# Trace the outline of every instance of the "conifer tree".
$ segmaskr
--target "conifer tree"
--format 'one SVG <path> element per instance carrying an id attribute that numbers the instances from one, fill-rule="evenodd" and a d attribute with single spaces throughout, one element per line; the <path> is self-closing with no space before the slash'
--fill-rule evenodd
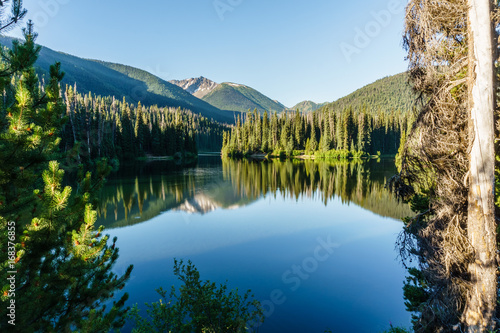
<path id="1" fill-rule="evenodd" d="M 343 130 L 344 136 L 343 149 L 350 149 L 351 147 L 351 143 L 356 137 L 355 128 L 352 109 L 349 107 L 344 110 L 343 121 Z"/>
<path id="2" fill-rule="evenodd" d="M 256 109 L 255 108 L 254 112 L 253 117 L 255 125 L 254 128 L 254 133 L 255 141 L 254 139 L 255 150 L 259 149 L 262 145 L 262 139 L 263 135 L 262 128 L 262 121 Z"/>
<path id="3" fill-rule="evenodd" d="M 327 117 L 324 117 L 323 122 L 323 129 L 320 144 L 320 148 L 322 152 L 326 152 L 330 150 L 331 146 L 330 133 L 329 125 L 329 121 Z"/>
<path id="4" fill-rule="evenodd" d="M 136 114 L 136 118 L 135 122 L 134 131 L 135 139 L 138 144 L 138 149 L 135 153 L 141 154 L 143 153 L 144 133 L 144 125 L 142 107 L 141 103 L 139 102 L 137 107 Z"/>
<path id="5" fill-rule="evenodd" d="M 304 131 L 304 124 L 301 116 L 299 111 L 297 109 L 294 120 L 295 136 L 296 148 L 299 149 L 303 149 L 304 147 L 305 136 Z"/>
<path id="6" fill-rule="evenodd" d="M 361 112 L 358 117 L 358 127 L 357 150 L 360 151 L 366 151 L 366 149 L 370 142 L 369 135 L 368 120 L 368 116 L 366 112 L 366 105 L 363 105 Z"/>
<path id="7" fill-rule="evenodd" d="M 315 152 L 317 149 L 318 144 L 317 142 L 316 135 L 316 131 L 314 123 L 313 124 L 311 131 L 311 135 L 309 145 L 310 152 Z"/>
<path id="8" fill-rule="evenodd" d="M 285 118 L 283 128 L 282 126 L 280 140 L 280 145 L 281 149 L 287 149 L 287 146 L 290 140 L 291 135 L 290 123 L 287 118 Z"/>
<path id="9" fill-rule="evenodd" d="M 5 97 L 0 106 L 0 199 L 0 246 L 7 251 L 0 251 L 1 311 L 0 331 L 39 332 L 59 332 L 77 330 L 90 332 L 103 331 L 121 327 L 124 322 L 126 294 L 107 309 L 103 304 L 112 298 L 114 291 L 123 287 L 130 274 L 131 266 L 121 278 L 110 271 L 118 256 L 114 241 L 111 246 L 107 244 L 108 237 L 102 235 L 102 228 L 95 230 L 96 213 L 92 208 L 93 198 L 92 194 L 110 170 L 105 163 L 99 164 L 94 178 L 80 170 L 80 185 L 74 190 L 70 187 L 62 187 L 63 172 L 55 160 L 59 157 L 58 146 L 66 108 L 61 99 L 60 82 L 63 76 L 58 63 L 50 67 L 50 77 L 46 86 L 41 89 L 33 67 L 41 48 L 35 45 L 36 35 L 33 30 L 33 24 L 29 22 L 27 28 L 23 30 L 25 42 L 14 42 L 11 50 L 3 51 L 0 76 L 0 89 L 5 92 Z M 21 1 L 14 1 L 13 11 L 18 20 L 23 11 Z M 15 321 L 10 323 L 6 320 L 13 312 L 6 307 L 15 304 Z M 0 7 L 5 6 L 7 2 L 0 2 Z M 18 21 L 10 20 L 9 26 Z"/>
<path id="10" fill-rule="evenodd" d="M 269 131 L 269 119 L 267 111 L 265 111 L 263 115 L 262 126 L 262 143 L 261 148 L 262 152 L 267 153 L 269 149 L 269 142 L 270 138 Z"/>

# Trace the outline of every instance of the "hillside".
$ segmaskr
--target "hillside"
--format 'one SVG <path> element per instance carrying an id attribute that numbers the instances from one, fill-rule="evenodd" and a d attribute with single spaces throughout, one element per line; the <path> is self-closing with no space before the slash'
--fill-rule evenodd
<path id="1" fill-rule="evenodd" d="M 91 92 L 98 95 L 109 96 L 114 96 L 119 99 L 125 97 L 128 102 L 136 104 L 140 101 L 144 105 L 153 105 L 184 108 L 222 122 L 234 122 L 234 113 L 223 111 L 199 99 L 180 88 L 145 71 L 128 66 L 81 58 L 53 50 L 46 47 L 42 47 L 39 58 L 36 63 L 36 68 L 39 75 L 44 76 L 48 75 L 49 66 L 59 61 L 65 74 L 62 84 L 72 85 L 77 84 L 78 91 L 82 93 Z M 10 47 L 13 39 L 8 37 L 0 36 L 0 44 Z"/>
<path id="2" fill-rule="evenodd" d="M 233 83 L 222 83 L 202 98 L 203 100 L 220 109 L 234 111 L 245 112 L 249 110 L 257 109 L 259 113 L 263 113 L 264 111 L 273 112 L 281 112 L 287 108 L 284 105 L 266 96 L 254 89 L 244 85 Z"/>
<path id="3" fill-rule="evenodd" d="M 416 96 L 412 89 L 408 83 L 408 78 L 406 73 L 401 73 L 396 75 L 383 78 L 361 88 L 346 96 L 341 98 L 334 102 L 327 104 L 326 107 L 337 110 L 342 110 L 346 107 L 361 108 L 365 103 L 372 110 L 382 110 L 388 112 L 395 110 L 405 111 L 411 109 L 414 104 Z"/>
<path id="4" fill-rule="evenodd" d="M 312 112 L 328 104 L 327 102 L 319 104 L 316 103 L 311 101 L 304 101 L 297 104 L 290 109 L 294 111 L 297 110 L 298 110 L 301 112 Z"/>

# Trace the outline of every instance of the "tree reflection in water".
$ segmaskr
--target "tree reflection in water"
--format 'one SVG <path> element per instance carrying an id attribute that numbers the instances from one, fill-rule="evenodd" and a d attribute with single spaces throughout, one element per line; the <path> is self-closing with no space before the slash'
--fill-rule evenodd
<path id="1" fill-rule="evenodd" d="M 275 197 L 279 194 L 298 200 L 303 197 L 321 200 L 327 206 L 328 201 L 336 196 L 345 204 L 353 203 L 382 216 L 398 219 L 412 214 L 407 205 L 397 202 L 385 187 L 387 179 L 395 173 L 393 160 L 357 162 L 326 160 L 319 161 L 307 160 L 280 161 L 276 159 L 269 161 L 260 161 L 225 159 L 221 161 L 219 157 L 201 158 L 197 166 L 182 168 L 168 162 L 154 162 L 126 167 L 117 174 L 112 176 L 101 193 L 98 209 L 100 223 L 109 228 L 122 227 L 146 221 L 168 210 L 180 210 L 196 213 L 204 214 L 217 209 L 233 209 L 249 204 L 266 196 L 271 195 Z"/>

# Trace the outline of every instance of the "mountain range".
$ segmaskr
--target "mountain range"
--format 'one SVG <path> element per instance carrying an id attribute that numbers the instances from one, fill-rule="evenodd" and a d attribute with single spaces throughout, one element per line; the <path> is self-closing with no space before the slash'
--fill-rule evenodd
<path id="1" fill-rule="evenodd" d="M 323 103 L 319 104 L 311 101 L 303 101 L 290 108 L 250 87 L 242 84 L 229 82 L 217 83 L 205 77 L 166 81 L 144 70 L 120 64 L 96 60 L 86 59 L 53 50 L 43 46 L 36 64 L 37 73 L 42 77 L 48 77 L 50 65 L 56 62 L 60 62 L 65 75 L 61 85 L 77 85 L 77 90 L 82 93 L 90 92 L 103 96 L 114 96 L 118 98 L 125 98 L 128 102 L 136 104 L 140 102 L 144 105 L 157 105 L 161 107 L 178 107 L 192 111 L 221 122 L 234 123 L 236 113 L 257 110 L 261 113 L 265 111 L 278 113 L 289 110 L 298 110 L 302 112 L 311 112 L 325 107 L 340 110 L 349 106 L 356 108 L 369 105 L 372 110 L 384 110 L 388 112 L 396 110 L 407 110 L 412 108 L 415 96 L 407 81 L 407 75 L 403 73 L 383 78 L 331 103 Z M 12 45 L 13 38 L 0 36 L 0 44 L 8 47 Z"/>
<path id="2" fill-rule="evenodd" d="M 136 104 L 140 102 L 144 105 L 155 105 L 187 109 L 218 121 L 230 123 L 234 122 L 234 113 L 222 110 L 192 95 L 176 85 L 155 76 L 143 70 L 129 66 L 102 61 L 85 59 L 60 52 L 42 46 L 38 59 L 35 65 L 37 72 L 40 76 L 48 76 L 50 65 L 60 61 L 62 69 L 65 73 L 62 85 L 77 85 L 77 90 L 82 93 L 91 92 L 98 95 L 107 96 L 114 96 L 118 98 L 125 98 L 128 102 Z M 12 44 L 13 38 L 0 36 L 0 44 L 9 48 Z"/>
<path id="3" fill-rule="evenodd" d="M 169 82 L 178 86 L 196 97 L 201 99 L 213 90 L 219 86 L 217 83 L 201 76 L 202 77 L 180 80 L 170 80 Z"/>
<path id="4" fill-rule="evenodd" d="M 266 111 L 279 113 L 287 109 L 284 105 L 277 101 L 273 100 L 252 88 L 242 84 L 227 82 L 220 83 L 220 84 L 203 77 L 195 78 L 181 80 L 173 80 L 168 82 L 175 84 L 206 102 L 220 109 L 241 112 L 252 111 L 256 108 L 259 113 Z"/>

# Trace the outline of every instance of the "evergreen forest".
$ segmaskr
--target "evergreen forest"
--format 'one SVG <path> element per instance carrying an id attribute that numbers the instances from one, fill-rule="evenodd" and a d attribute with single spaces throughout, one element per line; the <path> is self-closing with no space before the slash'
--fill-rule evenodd
<path id="1" fill-rule="evenodd" d="M 180 158 L 186 154 L 194 156 L 200 151 L 212 152 L 219 151 L 222 144 L 222 133 L 230 127 L 189 111 L 178 108 L 151 106 L 142 106 L 140 102 L 136 105 L 110 97 L 95 96 L 91 93 L 82 95 L 77 92 L 76 87 L 68 86 L 64 93 L 64 100 L 68 122 L 62 131 L 60 147 L 63 153 L 67 153 L 76 148 L 71 157 L 78 164 L 82 162 L 89 164 L 102 158 L 119 161 L 127 161 L 134 160 L 140 157 L 153 157 L 172 156 L 176 155 Z"/>
<path id="2" fill-rule="evenodd" d="M 398 151 L 399 147 L 412 123 L 412 115 L 410 111 L 402 112 L 386 112 L 379 109 L 375 112 L 367 104 L 359 108 L 347 107 L 341 110 L 326 107 L 310 113 L 290 112 L 279 114 L 273 112 L 270 116 L 266 111 L 261 118 L 256 110 L 246 113 L 243 120 L 238 116 L 235 127 L 229 132 L 224 134 L 222 154 L 226 156 L 247 156 L 260 153 L 291 157 L 298 155 L 314 155 L 318 157 L 328 157 L 342 159 L 372 155 L 395 155 Z"/>

